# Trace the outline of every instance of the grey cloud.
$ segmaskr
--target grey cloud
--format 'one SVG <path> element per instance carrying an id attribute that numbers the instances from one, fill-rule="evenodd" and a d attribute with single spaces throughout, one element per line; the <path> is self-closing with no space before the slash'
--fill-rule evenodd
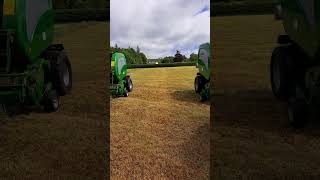
<path id="1" fill-rule="evenodd" d="M 209 4 L 209 0 L 165 0 L 161 1 L 149 0 L 111 0 L 111 45 L 116 44 L 121 47 L 135 47 L 139 45 L 140 49 L 146 54 L 148 58 L 155 58 L 165 56 L 173 55 L 172 52 L 177 48 L 185 50 L 183 53 L 188 56 L 191 53 L 197 51 L 193 48 L 204 42 L 208 42 L 210 38 L 210 16 L 208 11 L 197 16 L 192 16 L 197 12 L 202 9 L 204 5 Z"/>

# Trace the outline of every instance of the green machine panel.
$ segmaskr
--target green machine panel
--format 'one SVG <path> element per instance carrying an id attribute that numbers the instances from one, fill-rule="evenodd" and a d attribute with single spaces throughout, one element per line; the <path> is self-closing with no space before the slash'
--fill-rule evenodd
<path id="1" fill-rule="evenodd" d="M 127 66 L 126 59 L 124 55 L 125 54 L 119 53 L 114 53 L 112 56 L 111 64 L 112 70 L 115 73 L 116 77 L 119 81 L 123 79 L 127 74 Z"/>
<path id="2" fill-rule="evenodd" d="M 205 43 L 201 45 L 200 44 L 198 55 L 198 59 L 197 66 L 199 70 L 199 73 L 203 76 L 208 80 L 210 79 L 210 74 L 211 62 L 210 47 L 210 43 Z"/>
<path id="3" fill-rule="evenodd" d="M 14 29 L 14 34 L 13 38 L 19 52 L 26 56 L 29 61 L 34 62 L 45 49 L 51 45 L 53 41 L 54 25 L 54 13 L 52 7 L 52 0 L 3 0 L 3 11 L 2 24 L 1 31 L 9 31 Z"/>

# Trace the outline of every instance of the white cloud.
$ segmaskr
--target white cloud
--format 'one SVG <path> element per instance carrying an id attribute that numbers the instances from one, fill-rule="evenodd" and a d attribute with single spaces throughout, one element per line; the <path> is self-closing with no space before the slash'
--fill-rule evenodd
<path id="1" fill-rule="evenodd" d="M 188 57 L 193 52 L 197 52 L 197 49 L 200 44 L 210 41 L 210 11 L 205 11 L 199 14 L 199 13 L 205 6 L 209 7 L 210 0 L 126 0 L 111 0 L 111 15 L 110 20 L 111 36 L 111 42 L 110 43 L 113 47 L 116 43 L 120 47 L 128 48 L 129 46 L 134 48 L 138 45 L 148 58 L 155 58 L 174 55 L 175 50 L 179 50 Z"/>

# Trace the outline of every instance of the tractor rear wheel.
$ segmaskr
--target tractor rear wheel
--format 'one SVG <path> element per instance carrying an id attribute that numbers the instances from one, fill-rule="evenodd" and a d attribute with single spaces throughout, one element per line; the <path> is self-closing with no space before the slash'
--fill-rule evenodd
<path id="1" fill-rule="evenodd" d="M 133 84 L 131 78 L 128 76 L 126 76 L 125 79 L 125 86 L 128 92 L 132 92 L 133 88 Z"/>
<path id="2" fill-rule="evenodd" d="M 72 88 L 72 70 L 70 62 L 65 52 L 63 51 L 56 51 L 54 54 L 54 55 L 50 61 L 51 65 L 52 80 L 54 88 L 56 88 L 59 95 L 62 96 L 63 96 L 70 93 Z"/>
<path id="3" fill-rule="evenodd" d="M 195 92 L 199 94 L 203 90 L 205 82 L 203 77 L 199 75 L 197 75 L 194 82 L 194 86 Z"/>
<path id="4" fill-rule="evenodd" d="M 297 99 L 293 97 L 289 99 L 288 106 L 288 119 L 291 126 L 295 128 L 300 128 L 304 127 L 308 118 L 307 104 L 300 100 Z"/>
<path id="5" fill-rule="evenodd" d="M 292 47 L 291 49 L 290 46 L 280 46 L 275 49 L 274 50 L 272 56 L 270 65 L 271 85 L 273 93 L 277 99 L 284 101 L 287 101 L 291 95 L 291 92 L 293 87 L 295 83 L 294 75 L 293 74 L 294 70 L 293 66 L 294 62 Z"/>
<path id="6" fill-rule="evenodd" d="M 44 99 L 44 104 L 43 102 L 44 109 L 45 111 L 50 113 L 51 112 L 55 112 L 59 109 L 60 103 L 59 95 L 58 95 L 57 91 L 53 90 L 52 90 L 50 91 L 46 94 L 46 95 Z"/>
<path id="7" fill-rule="evenodd" d="M 208 100 L 207 96 L 203 94 L 199 94 L 199 98 L 200 102 L 204 102 L 204 101 Z"/>
<path id="8" fill-rule="evenodd" d="M 124 97 L 128 97 L 129 95 L 129 93 L 127 89 L 124 90 L 124 95 L 123 93 Z"/>

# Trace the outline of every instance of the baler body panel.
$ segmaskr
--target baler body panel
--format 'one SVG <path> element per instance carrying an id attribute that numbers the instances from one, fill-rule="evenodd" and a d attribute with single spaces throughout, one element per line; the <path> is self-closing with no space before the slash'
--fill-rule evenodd
<path id="1" fill-rule="evenodd" d="M 51 0 L 4 0 L 3 11 L 4 11 L 2 21 L 3 19 L 1 30 L 4 31 L 14 29 L 15 33 L 13 39 L 15 46 L 19 52 L 23 54 L 31 63 L 37 61 L 41 53 L 51 45 L 53 41 L 54 29 L 54 13 L 52 8 L 52 4 Z M 15 11 L 12 14 L 12 9 Z"/>
<path id="2" fill-rule="evenodd" d="M 210 43 L 207 43 L 200 45 L 198 53 L 198 57 L 197 68 L 199 69 L 199 73 L 208 80 L 210 79 L 211 60 L 210 49 Z"/>
<path id="3" fill-rule="evenodd" d="M 127 65 L 125 55 L 121 53 L 119 53 L 115 52 L 117 53 L 112 53 L 111 60 L 111 67 L 110 82 L 110 86 L 109 88 L 112 96 L 120 96 L 124 95 L 128 92 L 126 86 L 126 79 L 128 78 L 127 73 Z"/>
<path id="4" fill-rule="evenodd" d="M 119 53 L 114 53 L 112 56 L 111 65 L 112 71 L 115 73 L 113 73 L 116 79 L 119 81 L 125 78 L 127 74 L 127 66 L 126 59 L 124 55 L 125 54 Z"/>
<path id="5" fill-rule="evenodd" d="M 0 19 L 0 100 L 0 104 L 10 105 L 21 104 L 34 105 L 38 106 L 46 90 L 51 88 L 52 84 L 45 79 L 49 68 L 49 64 L 47 60 L 41 58 L 41 54 L 51 45 L 52 45 L 54 33 L 54 14 L 51 0 L 0 0 Z"/>

